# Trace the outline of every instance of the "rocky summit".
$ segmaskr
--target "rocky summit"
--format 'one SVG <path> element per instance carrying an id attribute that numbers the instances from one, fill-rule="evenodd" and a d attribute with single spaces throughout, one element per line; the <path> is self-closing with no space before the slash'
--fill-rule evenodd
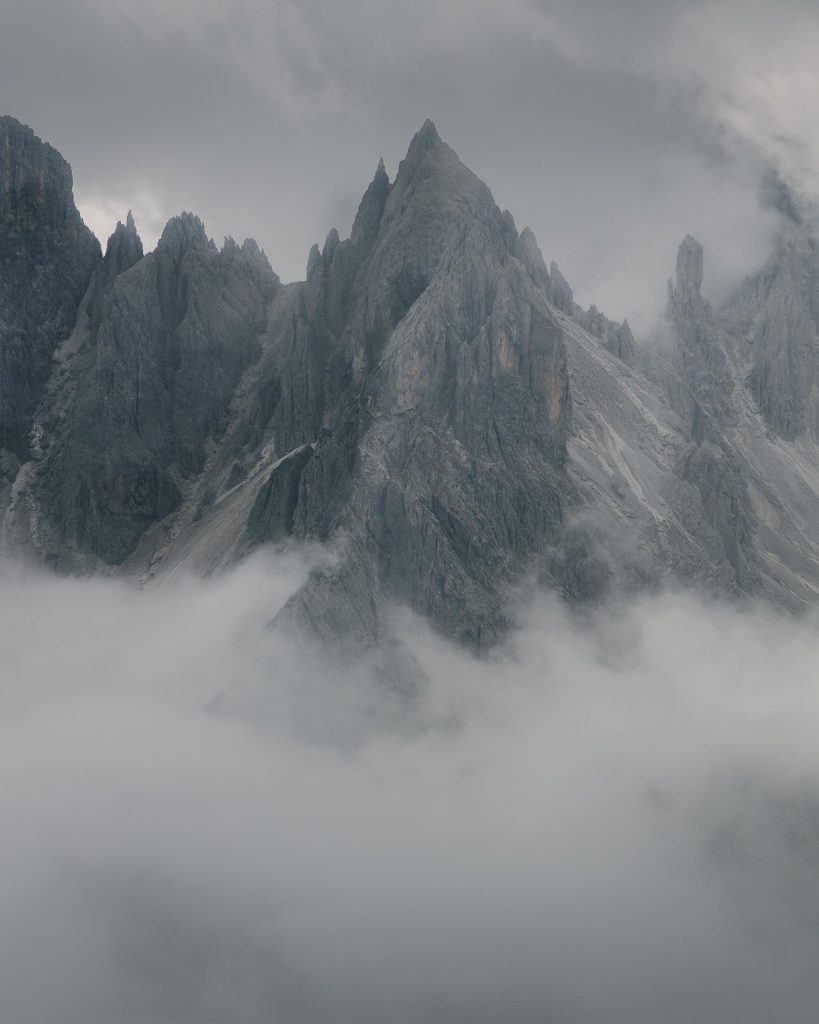
<path id="1" fill-rule="evenodd" d="M 666 327 L 656 338 L 636 340 L 628 324 L 579 306 L 555 261 L 548 269 L 533 233 L 517 225 L 427 121 L 412 140 L 392 182 L 380 161 L 345 241 L 333 229 L 308 255 L 305 281 L 283 286 L 254 240 L 216 246 L 195 214 L 184 213 L 168 222 L 155 251 L 145 254 L 132 216 L 117 226 L 103 253 L 73 204 L 71 170 L 59 154 L 11 117 L 0 121 L 0 540 L 4 553 L 69 573 L 122 574 L 146 584 L 182 570 L 209 574 L 234 564 L 259 545 L 316 541 L 332 553 L 279 614 L 278 620 L 353 654 L 390 638 L 390 608 L 407 605 L 445 636 L 480 649 L 496 643 L 509 626 L 511 588 L 528 580 L 582 603 L 673 582 L 798 609 L 814 603 L 819 592 L 819 458 L 816 386 L 819 249 L 809 218 L 790 216 L 770 261 L 718 310 L 703 295 L 707 269 L 702 248 L 690 235 L 682 243 L 667 298 Z"/>

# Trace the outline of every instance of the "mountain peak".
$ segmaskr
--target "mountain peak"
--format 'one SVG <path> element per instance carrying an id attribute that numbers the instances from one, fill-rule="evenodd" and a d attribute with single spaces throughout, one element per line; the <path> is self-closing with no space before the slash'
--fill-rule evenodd
<path id="1" fill-rule="evenodd" d="M 534 283 L 539 286 L 548 288 L 550 280 L 542 254 L 533 231 L 527 225 L 520 234 L 518 241 L 518 254 Z"/>
<path id="2" fill-rule="evenodd" d="M 74 325 L 78 306 L 101 255 L 99 242 L 84 224 L 74 202 L 71 169 L 65 159 L 24 124 L 10 116 L 0 117 L 0 324 L 0 447 L 24 459 L 28 456 L 31 419 L 48 379 L 53 352 Z"/>
<path id="3" fill-rule="evenodd" d="M 678 291 L 686 295 L 699 294 L 703 280 L 703 249 L 700 243 L 688 233 L 681 243 L 678 252 L 676 266 L 676 281 Z"/>
<path id="4" fill-rule="evenodd" d="M 434 124 L 431 120 L 427 119 L 421 128 L 413 137 L 402 165 L 413 167 L 421 163 L 426 155 L 438 149 L 444 149 L 451 153 L 453 152 L 440 137 Z"/>
<path id="5" fill-rule="evenodd" d="M 0 137 L 4 137 L 8 146 L 19 156 L 29 147 L 35 152 L 47 153 L 49 160 L 62 166 L 71 174 L 69 165 L 62 155 L 48 143 L 41 139 L 29 125 L 10 115 L 0 115 Z"/>
<path id="6" fill-rule="evenodd" d="M 118 220 L 114 233 L 110 236 L 108 242 L 109 247 L 115 237 L 120 238 L 125 237 L 139 240 L 139 236 L 131 209 L 129 209 L 124 223 Z"/>
<path id="7" fill-rule="evenodd" d="M 377 234 L 386 201 L 391 185 L 385 169 L 383 158 L 380 158 L 373 179 L 365 192 L 358 209 L 351 233 L 351 239 L 355 243 L 368 239 L 374 239 Z"/>
<path id="8" fill-rule="evenodd" d="M 193 250 L 204 250 L 210 248 L 212 244 L 208 238 L 203 223 L 200 218 L 191 212 L 183 211 L 182 213 L 170 219 L 164 229 L 157 246 L 157 250 L 170 253 L 174 258 L 181 257 L 185 252 Z"/>
<path id="9" fill-rule="evenodd" d="M 111 280 L 135 264 L 143 255 L 143 247 L 130 209 L 127 215 L 125 225 L 119 220 L 114 231 L 108 240 L 103 262 L 106 268 L 106 278 Z"/>
<path id="10" fill-rule="evenodd" d="M 565 313 L 571 315 L 575 309 L 573 292 L 567 280 L 553 259 L 549 268 L 550 289 L 550 297 L 553 305 Z"/>
<path id="11" fill-rule="evenodd" d="M 802 455 L 816 438 L 813 406 L 819 248 L 803 223 L 784 233 L 778 251 L 725 315 L 702 298 L 703 249 L 691 235 L 681 242 L 669 298 L 671 351 L 636 353 L 629 322 L 612 322 L 593 304 L 582 310 L 556 263 L 548 269 L 531 229 L 518 234 L 512 217 L 427 120 L 415 135 L 391 185 L 382 160 L 364 194 L 349 241 L 333 230 L 310 252 L 307 281 L 281 288 L 258 245 L 228 238 L 220 254 L 192 212 L 170 219 L 155 252 L 143 259 L 133 214 L 117 225 L 104 260 L 74 207 L 67 164 L 16 121 L 0 118 L 0 537 L 61 570 L 135 573 L 224 567 L 265 541 L 339 542 L 332 566 L 316 571 L 276 619 L 351 653 L 390 638 L 388 604 L 406 604 L 446 635 L 483 648 L 496 641 L 510 624 L 504 609 L 508 588 L 532 574 L 574 600 L 594 600 L 668 577 L 734 594 L 764 591 L 800 607 L 819 592 L 819 485 L 805 484 Z M 774 181 L 770 201 L 791 222 L 790 195 Z M 783 458 L 781 443 L 807 435 L 797 459 Z M 636 544 L 622 542 L 623 522 L 637 526 Z M 25 462 L 25 501 L 15 477 Z"/>
<path id="12" fill-rule="evenodd" d="M 127 271 L 142 259 L 144 254 L 142 243 L 136 228 L 132 213 L 129 209 L 125 224 L 118 220 L 114 231 L 108 238 L 105 255 L 95 269 L 93 276 L 88 308 L 92 332 L 95 337 L 101 321 L 103 300 L 110 290 L 114 280 Z"/>
<path id="13" fill-rule="evenodd" d="M 385 217 L 391 220 L 397 216 L 404 217 L 410 209 L 422 217 L 439 217 L 445 209 L 452 216 L 494 220 L 500 217 L 490 190 L 461 160 L 458 155 L 439 135 L 432 121 L 427 120 L 411 141 L 405 157 L 400 163 L 385 206 Z"/>

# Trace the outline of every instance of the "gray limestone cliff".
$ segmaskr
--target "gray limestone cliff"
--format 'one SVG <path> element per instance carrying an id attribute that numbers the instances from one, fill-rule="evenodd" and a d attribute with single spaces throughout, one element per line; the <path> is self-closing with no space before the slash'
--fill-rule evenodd
<path id="1" fill-rule="evenodd" d="M 588 310 L 576 309 L 575 314 L 578 323 L 591 334 L 599 339 L 608 350 L 624 363 L 633 364 L 635 357 L 635 344 L 634 337 L 627 319 L 625 319 L 619 324 L 609 319 L 599 311 L 595 305 L 591 304 Z"/>
<path id="2" fill-rule="evenodd" d="M 0 117 L 0 461 L 5 450 L 5 463 L 0 462 L 0 486 L 3 474 L 2 466 L 23 462 L 28 458 L 33 414 L 47 383 L 52 355 L 74 326 L 79 305 L 101 254 L 98 242 L 83 223 L 73 201 L 71 168 L 56 150 L 39 139 L 31 129 L 10 117 Z"/>
<path id="3" fill-rule="evenodd" d="M 718 427 L 730 414 L 730 401 L 734 383 L 729 371 L 724 333 L 711 306 L 701 295 L 703 279 L 703 249 L 689 234 L 679 246 L 676 268 L 676 284 L 668 283 L 667 317 L 676 330 L 677 342 L 673 355 L 674 372 L 669 382 L 669 397 L 673 407 L 688 423 L 691 436 L 699 440 Z"/>
<path id="4" fill-rule="evenodd" d="M 669 282 L 667 316 L 675 330 L 676 340 L 668 382 L 669 400 L 687 426 L 690 443 L 674 466 L 675 474 L 698 490 L 706 523 L 713 530 L 723 556 L 732 569 L 737 589 L 750 594 L 758 585 L 753 547 L 753 516 L 748 487 L 749 467 L 732 439 L 731 428 L 739 419 L 736 400 L 739 390 L 737 378 L 741 376 L 734 348 L 717 315 L 701 293 L 704 277 L 703 247 L 689 234 L 679 246 L 676 267 L 676 285 Z"/>
<path id="5" fill-rule="evenodd" d="M 341 243 L 332 232 L 322 250 L 311 252 L 306 283 L 297 294 L 282 337 L 276 339 L 271 361 L 282 384 L 269 422 L 279 456 L 309 442 L 295 469 L 291 459 L 277 464 L 253 508 L 254 523 L 266 509 L 265 534 L 323 538 L 343 534 L 345 550 L 339 567 L 317 575 L 284 613 L 302 622 L 337 622 L 343 635 L 375 641 L 381 628 L 378 595 L 410 605 L 449 635 L 479 645 L 494 642 L 505 625 L 501 591 L 557 532 L 561 518 L 561 490 L 570 405 L 561 336 L 541 287 L 518 256 L 518 236 L 511 217 L 497 208 L 488 189 L 465 167 L 428 121 L 413 141 L 390 186 L 381 165 L 364 198 L 350 240 Z"/>
<path id="6" fill-rule="evenodd" d="M 819 243 L 805 231 L 795 230 L 784 238 L 761 271 L 749 278 L 732 301 L 727 312 L 735 328 L 747 338 L 751 361 L 749 383 L 755 401 L 773 432 L 790 441 L 807 432 L 816 435 L 817 403 L 814 391 L 817 381 L 817 353 L 819 349 Z"/>
<path id="7" fill-rule="evenodd" d="M 575 302 L 572 288 L 554 261 L 548 272 L 540 249 L 533 233 L 529 228 L 523 228 L 518 241 L 517 256 L 523 263 L 534 282 L 544 290 L 552 306 L 560 312 L 572 317 L 589 333 L 600 340 L 609 351 L 622 361 L 630 365 L 635 360 L 635 344 L 633 335 L 627 319 L 618 324 L 607 317 L 593 304 L 585 311 Z"/>
<path id="8" fill-rule="evenodd" d="M 131 214 L 114 230 L 103 257 L 72 203 L 70 171 L 61 157 L 8 118 L 0 158 L 0 256 L 9 270 L 0 280 L 0 424 L 0 543 L 5 551 L 69 572 L 121 573 L 147 582 L 179 572 L 221 572 L 261 544 L 319 543 L 328 556 L 279 614 L 277 622 L 354 654 L 390 638 L 390 608 L 407 605 L 446 636 L 480 649 L 494 644 L 510 625 L 510 594 L 523 580 L 536 580 L 577 603 L 674 583 L 726 595 L 763 597 L 789 608 L 805 607 L 819 595 L 819 466 L 815 389 L 817 248 L 808 223 L 794 222 L 766 266 L 721 310 L 705 300 L 703 250 L 690 235 L 681 244 L 667 302 L 667 339 L 650 347 L 592 305 L 583 310 L 555 262 L 548 269 L 531 230 L 518 233 L 512 218 L 427 121 L 414 138 L 392 182 L 380 160 L 346 240 L 333 229 L 308 255 L 305 281 L 283 286 L 253 240 L 215 247 L 198 218 L 187 212 L 169 221 L 155 250 L 145 255 Z"/>
<path id="9" fill-rule="evenodd" d="M 229 239 L 219 252 L 196 217 L 186 213 L 169 221 L 154 252 L 139 259 L 140 246 L 132 221 L 117 229 L 92 284 L 89 343 L 74 358 L 63 402 L 42 410 L 43 435 L 51 441 L 29 484 L 43 514 L 39 537 L 51 563 L 69 566 L 77 556 L 92 556 L 108 564 L 121 563 L 134 549 L 145 530 L 178 508 L 187 480 L 203 471 L 209 443 L 225 430 L 231 396 L 245 368 L 258 357 L 269 302 L 279 283 L 254 242 L 239 247 Z"/>

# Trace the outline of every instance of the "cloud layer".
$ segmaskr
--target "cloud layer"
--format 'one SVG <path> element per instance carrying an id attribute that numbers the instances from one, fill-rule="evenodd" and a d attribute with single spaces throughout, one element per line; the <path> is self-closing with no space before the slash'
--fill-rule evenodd
<path id="1" fill-rule="evenodd" d="M 545 1020 L 634 1024 L 815 1019 L 819 845 L 819 757 L 816 740 L 819 627 L 757 610 L 740 611 L 668 594 L 581 623 L 545 599 L 530 610 L 506 650 L 480 663 L 449 647 L 409 620 L 400 629 L 428 678 L 414 698 L 386 692 L 357 670 L 331 670 L 262 627 L 306 571 L 298 560 L 260 556 L 225 579 L 136 593 L 114 583 L 6 576 L 0 588 L 0 807 L 5 833 L 0 858 L 0 982 L 5 1014 L 17 1023 L 156 1022 L 472 1022 Z M 250 719 L 215 709 L 253 708 Z"/>

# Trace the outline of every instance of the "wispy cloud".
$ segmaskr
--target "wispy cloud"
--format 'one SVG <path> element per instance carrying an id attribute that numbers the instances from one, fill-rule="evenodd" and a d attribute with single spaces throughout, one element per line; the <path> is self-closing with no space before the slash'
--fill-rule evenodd
<path id="1" fill-rule="evenodd" d="M 424 668 L 428 682 L 409 703 L 354 669 L 330 669 L 320 658 L 295 652 L 262 626 L 304 575 L 300 561 L 260 557 L 226 578 L 137 594 L 116 583 L 7 577 L 0 589 L 3 850 L 0 854 L 0 981 L 5 1009 L 16 1022 L 158 1021 L 470 1021 L 554 1019 L 596 1022 L 813 1021 L 817 993 L 815 864 L 819 847 L 819 761 L 815 741 L 818 625 L 666 594 L 581 624 L 550 600 L 536 605 L 505 651 L 479 662 L 448 646 L 409 619 L 400 633 Z M 207 712 L 215 695 L 228 692 L 232 714 Z M 253 706 L 253 718 L 236 717 L 236 708 Z"/>

